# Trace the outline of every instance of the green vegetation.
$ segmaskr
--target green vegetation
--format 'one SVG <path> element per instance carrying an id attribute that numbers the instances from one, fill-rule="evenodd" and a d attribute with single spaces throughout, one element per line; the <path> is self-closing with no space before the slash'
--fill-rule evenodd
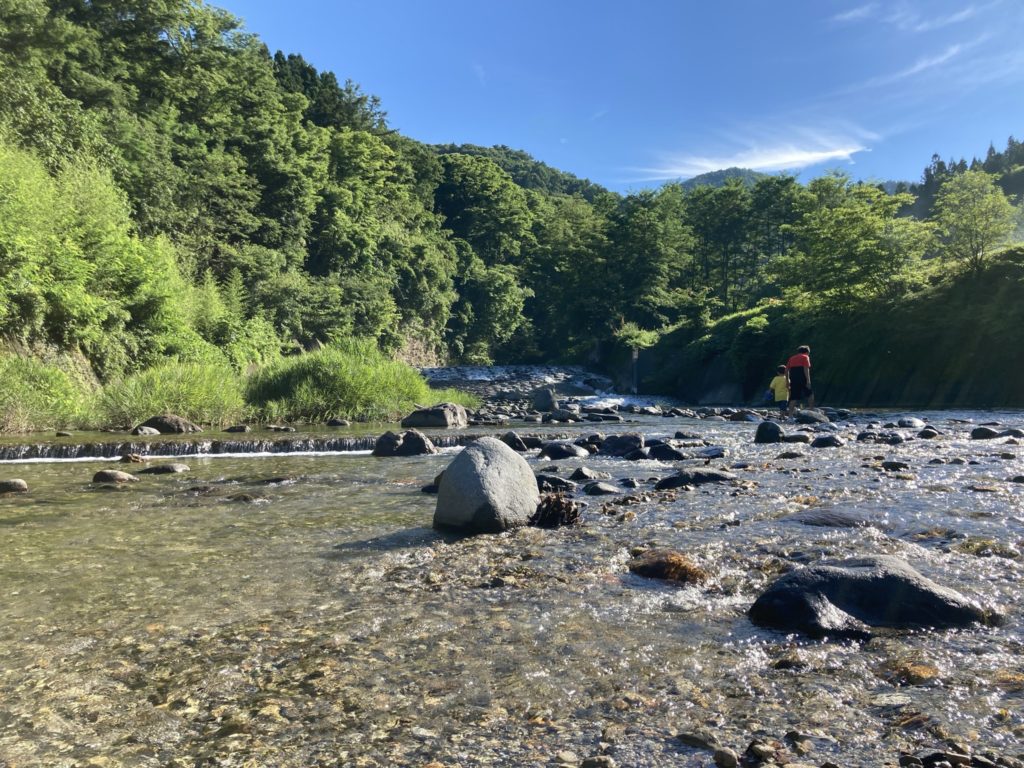
<path id="1" fill-rule="evenodd" d="M 46 428 L 57 429 L 79 426 L 90 421 L 89 407 L 90 393 L 62 370 L 34 359 L 10 355 L 0 355 L 0 418 L 0 432 L 22 432 Z"/>
<path id="2" fill-rule="evenodd" d="M 733 169 L 623 197 L 506 147 L 428 146 L 392 130 L 377 98 L 292 54 L 272 53 L 229 13 L 194 0 L 75 2 L 68 0 L 0 0 L 0 345 L 37 355 L 53 349 L 84 360 L 106 390 L 98 405 L 36 410 L 30 393 L 7 394 L 11 425 L 72 423 L 105 417 L 124 424 L 142 411 L 145 380 L 203 421 L 236 419 L 244 407 L 234 394 L 211 400 L 201 371 L 218 371 L 238 383 L 254 372 L 253 404 L 264 414 L 299 416 L 390 414 L 417 396 L 397 372 L 379 394 L 323 369 L 333 363 L 299 354 L 322 346 L 351 358 L 382 354 L 358 375 L 370 375 L 392 357 L 413 362 L 594 362 L 612 371 L 624 364 L 621 328 L 657 329 L 661 340 L 639 357 L 659 370 L 642 385 L 689 392 L 671 372 L 682 360 L 699 367 L 686 380 L 731 379 L 751 393 L 798 334 L 829 350 L 857 348 L 861 367 L 879 367 L 882 349 L 931 312 L 945 337 L 913 336 L 958 358 L 948 339 L 968 344 L 982 310 L 929 304 L 990 295 L 1012 300 L 990 274 L 1014 268 L 993 254 L 1014 239 L 1014 196 L 1024 193 L 1024 145 L 1014 139 L 975 162 L 931 160 L 918 185 L 874 186 L 833 173 L 807 183 Z M 999 349 L 1021 347 L 1021 330 L 992 318 L 984 338 Z M 856 400 L 895 403 L 904 393 L 862 382 L 862 390 L 832 390 Z M 965 384 L 953 400 L 984 406 L 996 390 Z M 936 388 L 943 377 L 969 374 L 934 364 L 928 371 Z M 992 378 L 1021 379 L 1001 355 Z M 194 371 L 190 381 L 174 381 L 174 367 Z M 1024 403 L 1024 393 L 1009 393 L 1000 402 Z M 944 275 L 936 265 L 963 264 Z"/>
<path id="3" fill-rule="evenodd" d="M 445 400 L 456 401 L 474 408 L 479 403 L 470 396 L 450 390 L 431 390 L 420 375 L 408 366 L 389 359 L 369 342 L 347 343 L 281 361 L 258 372 L 247 383 L 248 400 L 270 418 L 319 420 L 334 417 L 387 421 L 406 415 L 417 405 L 428 405 Z"/>

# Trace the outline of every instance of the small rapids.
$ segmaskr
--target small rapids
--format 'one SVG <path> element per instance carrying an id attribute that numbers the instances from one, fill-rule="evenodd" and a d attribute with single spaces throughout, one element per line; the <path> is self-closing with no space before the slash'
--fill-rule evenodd
<path id="1" fill-rule="evenodd" d="M 754 424 L 632 416 L 629 423 L 596 427 L 669 439 L 680 429 L 695 443 L 724 449 L 724 458 L 634 462 L 597 456 L 555 462 L 526 454 L 533 470 L 566 477 L 579 465 L 640 486 L 612 496 L 589 497 L 579 526 L 458 539 L 430 529 L 435 497 L 422 493 L 469 434 L 494 434 L 496 430 L 451 433 L 441 455 L 384 459 L 352 452 L 309 456 L 269 449 L 258 459 L 169 447 L 219 442 L 178 439 L 146 443 L 150 456 L 182 456 L 189 473 L 143 477 L 125 489 L 92 485 L 94 466 L 63 462 L 2 463 L 0 478 L 23 477 L 30 493 L 0 497 L 0 763 L 21 766 L 421 766 L 546 765 L 606 753 L 619 766 L 710 766 L 712 742 L 742 752 L 754 738 L 781 740 L 797 763 L 849 765 L 895 764 L 900 751 L 968 749 L 1012 758 L 1024 753 L 1024 592 L 1024 482 L 1024 449 L 1011 440 L 970 440 L 968 419 L 1024 426 L 1021 413 L 918 413 L 942 432 L 938 438 L 887 445 L 855 441 L 866 420 L 838 424 L 842 448 L 753 444 Z M 756 628 L 745 610 L 771 581 L 791 568 L 827 559 L 885 553 L 903 557 L 928 577 L 1004 610 L 1004 626 L 947 632 L 886 632 L 865 643 L 818 642 Z M 625 566 L 635 550 L 653 546 L 680 550 L 712 576 L 707 584 L 681 587 L 631 574 Z M 655 492 L 650 480 L 705 463 L 737 473 L 737 481 L 697 489 Z M 313 451 L 310 441 L 371 439 L 298 434 L 269 441 Z M 132 451 L 123 440 L 96 440 L 111 457 Z M 558 426 L 557 432 L 587 435 L 595 425 Z M 885 471 L 886 461 L 901 461 L 908 467 Z"/>

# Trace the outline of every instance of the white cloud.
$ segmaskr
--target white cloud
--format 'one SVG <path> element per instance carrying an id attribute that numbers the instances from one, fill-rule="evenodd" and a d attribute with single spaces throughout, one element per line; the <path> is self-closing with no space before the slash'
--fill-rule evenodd
<path id="1" fill-rule="evenodd" d="M 957 11 L 941 16 L 934 17 L 928 14 L 924 14 L 905 4 L 897 6 L 895 10 L 882 17 L 882 21 L 891 25 L 904 32 L 921 33 L 927 32 L 964 22 L 976 16 L 981 12 L 990 8 L 997 4 L 1001 0 L 996 0 L 983 6 L 969 5 Z"/>
<path id="2" fill-rule="evenodd" d="M 934 56 L 921 58 L 909 67 L 890 74 L 875 77 L 845 89 L 843 93 L 889 85 L 904 80 L 940 66 L 951 60 L 963 51 L 968 46 L 958 43 L 950 46 L 940 54 Z"/>
<path id="3" fill-rule="evenodd" d="M 929 31 L 965 21 L 976 15 L 978 9 L 974 6 L 969 6 L 959 11 L 946 16 L 918 22 L 912 27 L 912 31 L 917 32 L 924 32 Z"/>
<path id="4" fill-rule="evenodd" d="M 853 154 L 870 150 L 856 139 L 848 137 L 828 138 L 809 132 L 797 130 L 796 134 L 805 134 L 792 140 L 773 143 L 752 144 L 731 154 L 717 155 L 682 155 L 668 156 L 654 168 L 637 169 L 645 175 L 642 181 L 687 178 L 711 171 L 734 167 L 748 168 L 759 171 L 774 171 L 799 170 L 830 161 L 840 161 L 853 162 Z"/>
<path id="5" fill-rule="evenodd" d="M 878 3 L 872 2 L 859 6 L 855 7 L 847 11 L 835 15 L 829 20 L 835 23 L 846 23 L 863 20 L 872 17 L 878 8 Z"/>

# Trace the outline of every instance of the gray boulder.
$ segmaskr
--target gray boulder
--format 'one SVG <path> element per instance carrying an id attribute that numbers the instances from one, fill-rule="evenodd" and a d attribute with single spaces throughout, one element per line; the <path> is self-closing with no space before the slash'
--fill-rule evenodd
<path id="1" fill-rule="evenodd" d="M 377 439 L 372 455 L 380 457 L 390 457 L 424 455 L 438 453 L 437 449 L 427 437 L 415 429 L 411 429 L 397 434 L 389 431 Z"/>
<path id="2" fill-rule="evenodd" d="M 532 405 L 535 411 L 549 412 L 558 409 L 558 402 L 554 390 L 547 388 L 538 388 L 532 394 Z"/>
<path id="3" fill-rule="evenodd" d="M 904 629 L 943 629 L 969 626 L 975 623 L 989 625 L 1000 624 L 1001 616 L 953 590 L 939 585 L 920 574 L 904 561 L 891 556 L 877 556 L 822 564 L 795 570 L 779 578 L 758 598 L 749 610 L 750 619 L 757 625 L 787 632 L 799 632 L 818 638 L 829 636 L 865 638 L 877 627 Z"/>
<path id="4" fill-rule="evenodd" d="M 140 425 L 134 428 L 131 432 L 132 435 L 137 436 L 153 436 L 161 434 L 159 430 L 153 427 Z"/>
<path id="5" fill-rule="evenodd" d="M 402 428 L 460 428 L 468 426 L 469 420 L 464 407 L 456 403 L 445 402 L 426 408 L 418 409 L 404 418 L 401 422 Z"/>
<path id="6" fill-rule="evenodd" d="M 687 455 L 670 444 L 662 442 L 651 446 L 647 452 L 647 457 L 660 461 L 664 461 L 668 462 L 675 461 L 680 461 L 686 459 Z"/>
<path id="7" fill-rule="evenodd" d="M 639 433 L 622 433 L 624 434 L 609 435 L 601 445 L 599 453 L 602 455 L 623 457 L 645 446 L 645 440 L 643 435 Z"/>
<path id="8" fill-rule="evenodd" d="M 1000 432 L 988 426 L 980 426 L 973 429 L 970 434 L 970 438 L 973 440 L 994 439 L 1000 436 Z"/>
<path id="9" fill-rule="evenodd" d="M 816 410 L 798 410 L 795 415 L 795 420 L 801 424 L 811 424 L 830 423 L 829 419 L 823 412 Z"/>
<path id="10" fill-rule="evenodd" d="M 621 489 L 606 482 L 596 481 L 587 484 L 584 488 L 584 493 L 591 496 L 600 495 L 609 495 L 621 493 Z"/>
<path id="11" fill-rule="evenodd" d="M 781 426 L 777 423 L 773 421 L 762 421 L 758 426 L 755 435 L 754 442 L 757 444 L 764 444 L 779 443 L 783 441 L 784 437 L 784 432 Z"/>
<path id="12" fill-rule="evenodd" d="M 201 428 L 188 420 L 173 414 L 164 414 L 152 417 L 141 424 L 136 429 L 140 427 L 149 427 L 155 429 L 161 434 L 172 434 L 195 433 L 202 432 Z"/>
<path id="13" fill-rule="evenodd" d="M 842 439 L 835 435 L 821 435 L 823 436 L 816 437 L 810 444 L 812 448 L 829 448 L 840 447 L 845 444 Z"/>
<path id="14" fill-rule="evenodd" d="M 525 459 L 499 440 L 485 437 L 474 442 L 457 455 L 445 470 L 441 480 L 433 522 L 434 528 L 459 530 L 470 533 L 494 533 L 526 525 L 537 510 L 540 499 L 536 478 Z"/>
<path id="15" fill-rule="evenodd" d="M 661 479 L 655 486 L 656 490 L 672 489 L 687 486 L 696 486 L 711 483 L 730 481 L 736 479 L 736 475 L 727 471 L 707 468 L 681 469 L 677 474 Z"/>
<path id="16" fill-rule="evenodd" d="M 131 474 L 119 470 L 105 469 L 95 473 L 91 482 L 98 483 L 116 483 L 118 484 L 130 482 L 138 482 L 139 478 Z"/>
<path id="17" fill-rule="evenodd" d="M 190 471 L 190 467 L 182 463 L 161 463 L 139 470 L 139 474 L 177 474 Z"/>
<path id="18" fill-rule="evenodd" d="M 28 484 L 22 479 L 10 479 L 6 480 L 0 480 L 0 494 L 13 493 L 23 493 L 29 490 Z"/>
<path id="19" fill-rule="evenodd" d="M 528 447 L 522 438 L 515 431 L 510 431 L 501 436 L 500 440 L 514 450 L 518 452 L 524 452 L 528 450 Z"/>

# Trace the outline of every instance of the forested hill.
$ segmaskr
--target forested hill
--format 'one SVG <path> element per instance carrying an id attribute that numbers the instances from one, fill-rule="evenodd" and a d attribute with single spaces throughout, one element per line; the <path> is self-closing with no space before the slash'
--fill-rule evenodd
<path id="1" fill-rule="evenodd" d="M 740 181 L 745 187 L 752 187 L 760 180 L 769 175 L 749 169 L 734 167 L 703 173 L 684 181 L 680 184 L 685 190 L 690 191 L 700 186 L 720 187 L 729 181 L 734 179 Z"/>
<path id="2" fill-rule="evenodd" d="M 1015 184 L 1021 163 L 1017 142 L 975 167 L 947 167 L 922 179 L 928 218 L 903 215 L 916 200 L 830 173 L 805 185 L 787 176 L 729 178 L 722 186 L 669 184 L 622 197 L 505 147 L 427 146 L 392 129 L 379 99 L 296 56 L 272 53 L 231 14 L 195 0 L 0 1 L 0 345 L 57 360 L 64 351 L 85 362 L 102 382 L 170 360 L 229 367 L 240 375 L 290 353 L 352 338 L 408 360 L 465 361 L 587 360 L 599 366 L 660 337 L 689 345 L 714 335 L 728 316 L 780 304 L 840 313 L 922 298 L 922 287 L 981 274 L 1016 223 L 1002 186 Z"/>

